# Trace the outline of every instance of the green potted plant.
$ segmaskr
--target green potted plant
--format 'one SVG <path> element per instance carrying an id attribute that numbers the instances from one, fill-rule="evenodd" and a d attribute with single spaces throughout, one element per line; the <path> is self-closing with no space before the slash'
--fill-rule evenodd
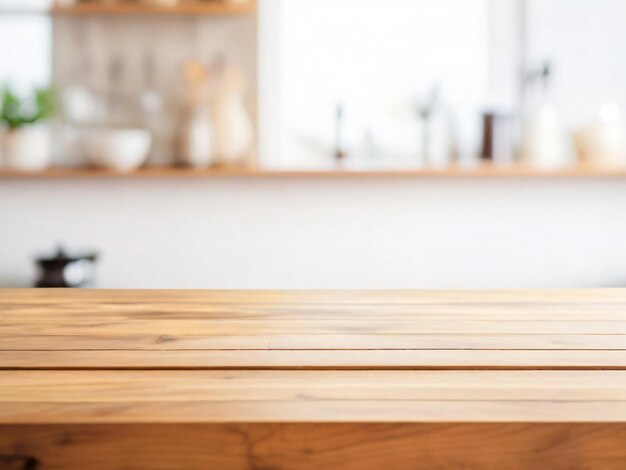
<path id="1" fill-rule="evenodd" d="M 45 123 L 52 117 L 54 110 L 53 92 L 50 88 L 37 89 L 29 96 L 21 97 L 7 86 L 2 91 L 0 97 L 0 121 L 6 129 L 2 141 L 2 159 L 4 166 L 13 169 L 27 171 L 39 171 L 48 167 L 51 159 L 51 136 L 49 126 Z"/>

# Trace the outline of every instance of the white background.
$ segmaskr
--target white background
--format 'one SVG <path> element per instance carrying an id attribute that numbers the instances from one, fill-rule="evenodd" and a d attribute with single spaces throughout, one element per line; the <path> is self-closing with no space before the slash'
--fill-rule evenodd
<path id="1" fill-rule="evenodd" d="M 33 279 L 32 256 L 62 241 L 70 248 L 95 248 L 102 252 L 99 287 L 144 288 L 445 288 L 618 286 L 626 283 L 626 183 L 620 179 L 574 180 L 534 179 L 521 180 L 409 179 L 267 179 L 200 180 L 0 181 L 0 286 L 28 286 Z M 539 18 L 545 35 L 574 48 L 584 47 L 589 35 L 581 35 L 573 17 L 568 23 Z M 507 96 L 511 73 L 512 53 L 493 43 L 489 80 Z M 275 37 L 264 36 L 262 95 L 271 101 L 275 88 L 270 81 Z M 587 0 L 587 8 L 607 17 L 598 24 L 611 25 L 614 17 L 608 7 L 620 2 Z M 626 61 L 617 46 L 600 64 L 612 68 L 617 60 Z M 585 77 L 583 67 L 572 61 L 567 76 L 570 80 Z M 491 27 L 504 37 L 511 32 L 502 20 Z M 589 85 L 584 92 L 585 100 L 595 100 L 599 89 Z M 564 86 L 562 95 L 585 85 L 586 80 Z M 566 8 L 571 0 L 545 0 Z M 265 113 L 272 114 L 272 101 L 264 102 Z M 571 95 L 564 102 L 578 110 Z M 266 34 L 271 24 L 261 25 Z M 265 151 L 273 145 L 265 141 Z"/>

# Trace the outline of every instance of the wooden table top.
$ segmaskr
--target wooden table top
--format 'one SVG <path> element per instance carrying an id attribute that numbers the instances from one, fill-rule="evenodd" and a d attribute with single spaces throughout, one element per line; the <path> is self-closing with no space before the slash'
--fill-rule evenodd
<path id="1" fill-rule="evenodd" d="M 284 292 L 0 290 L 0 424 L 101 423 L 406 422 L 426 423 L 449 422 L 626 422 L 626 290 L 447 292 Z"/>

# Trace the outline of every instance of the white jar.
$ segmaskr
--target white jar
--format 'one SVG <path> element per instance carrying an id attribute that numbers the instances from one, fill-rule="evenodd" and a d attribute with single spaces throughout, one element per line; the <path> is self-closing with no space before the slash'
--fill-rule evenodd
<path id="1" fill-rule="evenodd" d="M 617 104 L 609 103 L 602 106 L 595 120 L 586 126 L 578 130 L 575 135 L 576 142 L 579 154 L 583 163 L 595 166 L 609 168 L 622 168 L 626 166 L 626 118 Z"/>
<path id="2" fill-rule="evenodd" d="M 563 124 L 561 116 L 557 108 L 549 104 L 545 104 L 529 115 L 523 123 L 521 145 L 521 158 L 523 163 L 546 171 L 553 171 L 564 167 L 571 163 L 567 134 Z"/>
<path id="3" fill-rule="evenodd" d="M 185 165 L 197 168 L 202 168 L 211 166 L 214 162 L 213 145 L 213 136 L 212 123 L 209 109 L 205 106 L 197 105 L 190 110 L 181 130 L 180 139 L 179 160 Z"/>
<path id="4" fill-rule="evenodd" d="M 29 125 L 15 129 L 11 129 L 5 132 L 2 141 L 2 155 L 3 167 L 21 171 L 41 171 L 46 169 L 50 165 L 51 159 L 51 134 L 48 125 L 39 124 L 37 125 Z"/>

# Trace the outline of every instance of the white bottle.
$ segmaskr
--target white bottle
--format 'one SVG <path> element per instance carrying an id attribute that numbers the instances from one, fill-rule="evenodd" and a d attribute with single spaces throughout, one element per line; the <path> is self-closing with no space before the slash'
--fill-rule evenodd
<path id="1" fill-rule="evenodd" d="M 451 113 L 440 97 L 439 87 L 435 86 L 432 91 L 429 103 L 422 107 L 420 112 L 423 125 L 423 158 L 428 166 L 435 168 L 445 168 L 451 166 L 455 152 L 453 122 Z"/>
<path id="2" fill-rule="evenodd" d="M 520 156 L 523 163 L 541 169 L 549 171 L 558 169 L 568 165 L 571 161 L 566 132 L 560 111 L 552 99 L 549 92 L 549 81 L 551 77 L 551 70 L 550 65 L 546 64 L 541 71 L 530 76 L 529 83 L 534 89 L 530 90 L 533 95 L 524 114 L 520 147 Z"/>
<path id="3" fill-rule="evenodd" d="M 453 140 L 451 118 L 444 108 L 437 107 L 427 123 L 429 136 L 428 141 L 427 160 L 430 167 L 437 168 L 446 168 L 451 166 L 454 152 L 453 147 Z"/>

